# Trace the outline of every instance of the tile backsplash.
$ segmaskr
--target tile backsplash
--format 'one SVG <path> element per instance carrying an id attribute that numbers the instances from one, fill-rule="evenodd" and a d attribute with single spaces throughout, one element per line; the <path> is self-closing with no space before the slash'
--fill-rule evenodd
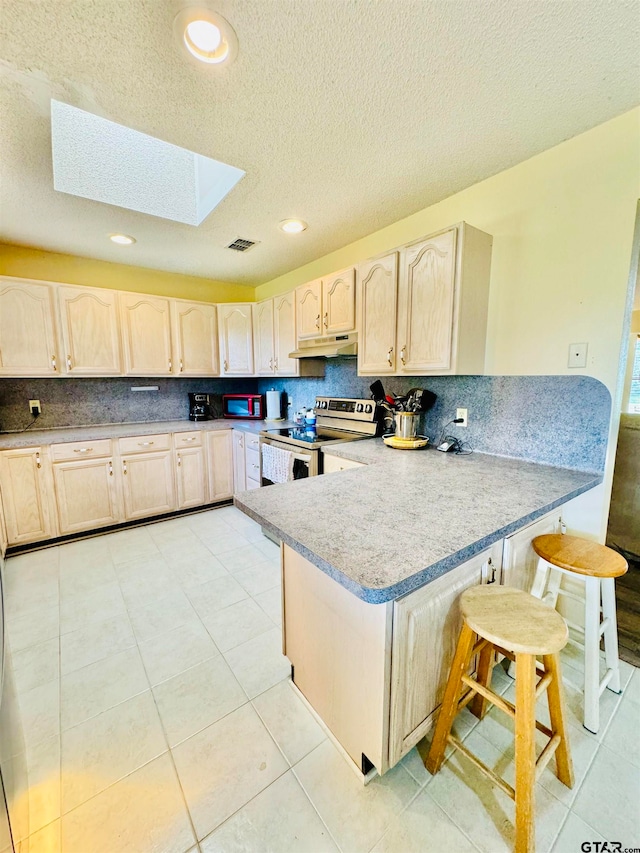
<path id="1" fill-rule="evenodd" d="M 428 388 L 438 396 L 434 407 L 423 416 L 422 432 L 434 441 L 439 437 L 445 424 L 455 418 L 457 406 L 467 408 L 469 423 L 467 429 L 451 424 L 446 430 L 479 451 L 578 469 L 600 471 L 604 469 L 610 417 L 611 401 L 608 389 L 595 378 L 584 376 L 456 376 L 402 377 L 380 377 L 387 392 L 402 394 L 414 387 Z M 287 392 L 291 413 L 304 406 L 312 406 L 317 395 L 370 398 L 369 387 L 376 377 L 358 377 L 355 358 L 327 359 L 326 374 L 324 379 L 260 380 L 258 386 L 261 393 L 271 388 Z"/>
<path id="2" fill-rule="evenodd" d="M 455 417 L 456 407 L 468 408 L 469 425 L 466 429 L 452 424 L 446 430 L 479 451 L 579 469 L 603 471 L 611 407 L 610 393 L 600 381 L 587 376 L 459 376 L 415 377 L 381 377 L 387 392 L 405 393 L 412 387 L 428 388 L 438 396 L 435 405 L 424 417 L 421 432 L 436 441 L 446 423 Z M 223 393 L 264 393 L 271 388 L 286 392 L 290 415 L 303 406 L 312 406 L 317 395 L 369 398 L 373 377 L 358 377 L 355 358 L 327 359 L 325 378 L 281 379 L 242 379 L 130 378 L 0 379 L 0 431 L 18 431 L 29 425 L 28 399 L 40 399 L 43 408 L 38 428 L 187 419 L 188 415 L 188 392 L 204 392 L 220 397 Z M 158 391 L 131 391 L 135 386 L 158 386 Z"/>

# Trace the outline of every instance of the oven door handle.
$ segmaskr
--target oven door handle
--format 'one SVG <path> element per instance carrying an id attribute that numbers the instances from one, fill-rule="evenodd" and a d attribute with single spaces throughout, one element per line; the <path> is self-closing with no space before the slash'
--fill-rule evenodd
<path id="1" fill-rule="evenodd" d="M 293 458 L 306 464 L 310 464 L 312 460 L 312 456 L 299 453 L 296 452 L 291 449 L 291 446 L 278 442 L 274 442 L 267 440 L 262 442 L 263 445 L 270 445 L 287 451 L 293 453 Z"/>

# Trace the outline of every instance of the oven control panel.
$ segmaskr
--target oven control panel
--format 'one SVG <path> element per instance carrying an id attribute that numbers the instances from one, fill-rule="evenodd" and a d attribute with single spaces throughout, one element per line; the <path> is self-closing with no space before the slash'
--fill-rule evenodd
<path id="1" fill-rule="evenodd" d="M 375 421 L 376 408 L 375 403 L 369 399 L 338 398 L 328 397 L 317 397 L 315 403 L 315 409 L 316 415 L 321 415 L 328 418 L 337 418 L 369 422 Z"/>

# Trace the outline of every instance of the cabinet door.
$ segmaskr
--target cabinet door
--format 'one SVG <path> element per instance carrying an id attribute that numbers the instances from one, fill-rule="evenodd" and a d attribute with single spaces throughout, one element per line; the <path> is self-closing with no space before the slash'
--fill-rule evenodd
<path id="1" fill-rule="evenodd" d="M 323 334 L 336 334 L 352 331 L 355 327 L 355 269 L 352 267 L 332 275 L 322 280 L 322 301 L 323 317 L 322 322 Z"/>
<path id="2" fill-rule="evenodd" d="M 317 280 L 297 288 L 295 292 L 297 325 L 297 335 L 298 339 L 310 338 L 322 335 L 321 318 L 322 281 Z"/>
<path id="3" fill-rule="evenodd" d="M 209 433 L 208 438 L 209 460 L 209 501 L 216 501 L 232 497 L 234 490 L 234 459 L 232 437 L 232 430 L 223 430 Z"/>
<path id="4" fill-rule="evenodd" d="M 399 317 L 397 343 L 402 370 L 408 372 L 422 372 L 449 369 L 451 365 L 455 298 L 455 258 L 457 230 L 453 228 L 428 240 L 407 246 L 402 250 L 400 258 Z"/>
<path id="5" fill-rule="evenodd" d="M 174 322 L 174 339 L 176 346 L 177 362 L 173 366 L 176 373 L 185 376 L 213 376 L 219 374 L 217 308 L 212 304 L 176 300 L 172 302 Z"/>
<path id="6" fill-rule="evenodd" d="M 300 360 L 289 358 L 289 353 L 296 349 L 297 338 L 296 333 L 295 294 L 293 291 L 274 298 L 274 334 L 275 356 L 275 371 L 278 376 L 295 376 L 299 375 Z"/>
<path id="7" fill-rule="evenodd" d="M 358 268 L 358 298 L 359 312 L 358 373 L 380 375 L 396 371 L 396 341 L 398 274 L 398 254 L 394 252 L 383 257 L 360 264 Z"/>
<path id="8" fill-rule="evenodd" d="M 252 304 L 224 304 L 219 306 L 220 342 L 220 347 L 222 362 L 222 375 L 252 375 L 254 371 L 254 365 L 252 331 Z"/>
<path id="9" fill-rule="evenodd" d="M 55 531 L 51 509 L 53 492 L 48 454 L 39 447 L 31 447 L 0 452 L 0 480 L 2 487 L 8 545 L 15 545 L 48 539 L 55 535 Z"/>
<path id="10" fill-rule="evenodd" d="M 489 561 L 497 561 L 499 566 L 502 543 L 497 543 L 493 548 L 483 552 L 440 578 L 396 601 L 394 605 L 392 652 L 391 713 L 389 752 L 389 765 L 393 765 L 422 738 L 432 725 L 432 718 L 441 703 L 462 624 L 459 602 L 463 590 L 492 578 Z"/>
<path id="11" fill-rule="evenodd" d="M 143 518 L 171 511 L 176 508 L 175 490 L 173 472 L 172 450 L 148 452 L 123 456 L 121 462 L 125 515 L 127 519 Z"/>
<path id="12" fill-rule="evenodd" d="M 64 348 L 63 356 L 67 374 L 78 375 L 116 375 L 122 372 L 121 365 L 117 297 L 115 292 L 94 288 L 87 289 L 74 287 L 58 286 L 57 291 L 60 313 L 62 340 Z"/>
<path id="13" fill-rule="evenodd" d="M 59 368 L 55 333 L 53 291 L 49 285 L 8 278 L 0 278 L 0 375 L 13 376 L 56 376 Z"/>
<path id="14" fill-rule="evenodd" d="M 120 292 L 120 301 L 125 368 L 126 374 L 140 376 L 149 375 L 153 376 L 171 374 L 173 368 L 171 339 L 170 300 L 139 294 L 128 294 Z"/>
<path id="15" fill-rule="evenodd" d="M 273 313 L 274 303 L 271 299 L 253 305 L 253 324 L 254 344 L 255 372 L 260 375 L 274 375 L 274 330 Z"/>
<path id="16" fill-rule="evenodd" d="M 245 451 L 245 434 L 241 431 L 237 430 L 233 430 L 233 457 L 234 479 L 234 493 L 246 490 L 246 474 Z"/>
<path id="17" fill-rule="evenodd" d="M 178 509 L 204 505 L 207 501 L 207 480 L 206 475 L 205 452 L 203 447 L 191 447 L 187 448 L 177 447 L 175 460 L 176 468 Z"/>
<path id="18" fill-rule="evenodd" d="M 536 536 L 559 532 L 561 525 L 561 509 L 558 508 L 510 536 L 505 538 L 502 565 L 502 584 L 509 586 L 513 586 L 528 592 L 533 582 L 538 562 L 538 558 L 531 546 L 531 542 Z"/>
<path id="19" fill-rule="evenodd" d="M 59 530 L 61 535 L 119 523 L 123 518 L 116 482 L 113 458 L 54 463 L 53 468 Z"/>

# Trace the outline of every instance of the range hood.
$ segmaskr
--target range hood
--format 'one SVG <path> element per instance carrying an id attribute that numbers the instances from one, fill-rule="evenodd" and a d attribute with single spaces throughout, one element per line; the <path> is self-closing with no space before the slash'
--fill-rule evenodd
<path id="1" fill-rule="evenodd" d="M 328 358 L 340 356 L 357 356 L 357 332 L 353 332 L 349 334 L 326 336 L 299 341 L 299 348 L 289 354 L 289 358 L 316 358 L 323 357 Z"/>

